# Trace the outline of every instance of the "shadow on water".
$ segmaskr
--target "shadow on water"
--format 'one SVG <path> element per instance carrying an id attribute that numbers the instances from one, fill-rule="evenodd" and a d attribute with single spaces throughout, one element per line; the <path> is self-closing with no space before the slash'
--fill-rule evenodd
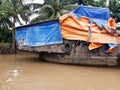
<path id="1" fill-rule="evenodd" d="M 21 56 L 21 58 L 19 58 L 19 61 L 24 62 L 32 62 L 30 63 L 35 62 L 37 63 L 42 62 L 39 58 L 40 57 L 35 56 L 37 57 L 32 56 L 34 57 L 30 56 L 31 57 L 26 56 L 28 57 L 24 56 Z"/>
<path id="2" fill-rule="evenodd" d="M 63 65 L 70 66 L 75 66 L 82 67 L 95 68 L 103 68 L 108 69 L 106 68 L 111 69 L 120 69 L 120 66 L 118 65 L 113 66 L 103 65 L 95 65 L 83 64 L 72 64 L 60 63 L 53 62 L 43 61 L 44 62 L 50 63 Z"/>
<path id="3" fill-rule="evenodd" d="M 19 59 L 20 62 L 24 62 L 35 63 L 45 63 L 56 64 L 70 66 L 76 66 L 80 67 L 78 66 L 83 67 L 88 67 L 93 68 L 91 67 L 99 68 L 103 68 L 116 69 L 120 69 L 120 65 L 109 66 L 107 65 L 96 65 L 82 64 L 71 64 L 61 63 L 53 62 L 49 62 L 43 59 L 39 59 L 39 54 L 37 53 L 33 53 L 23 52 L 15 55 L 18 55 Z"/>
<path id="4" fill-rule="evenodd" d="M 56 64 L 60 65 L 73 66 L 83 67 L 96 68 L 105 68 L 108 69 L 106 68 L 111 69 L 120 69 L 120 66 L 118 65 L 113 66 L 101 65 L 94 65 L 80 64 L 71 64 L 61 63 L 51 62 L 44 60 L 40 60 L 39 57 L 25 57 L 23 61 L 23 59 L 20 60 L 23 62 L 29 62 L 33 63 L 31 62 L 36 63 L 43 63 Z"/>

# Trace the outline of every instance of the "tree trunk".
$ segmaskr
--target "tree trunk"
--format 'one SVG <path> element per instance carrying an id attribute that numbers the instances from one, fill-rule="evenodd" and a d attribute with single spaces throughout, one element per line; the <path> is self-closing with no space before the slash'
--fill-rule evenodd
<path id="1" fill-rule="evenodd" d="M 15 50 L 15 30 L 16 29 L 12 28 L 12 45 L 11 49 L 14 50 Z"/>

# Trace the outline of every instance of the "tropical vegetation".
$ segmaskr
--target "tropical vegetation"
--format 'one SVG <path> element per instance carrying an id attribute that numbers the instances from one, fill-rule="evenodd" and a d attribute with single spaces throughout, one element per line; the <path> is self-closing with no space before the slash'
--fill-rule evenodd
<path id="1" fill-rule="evenodd" d="M 14 37 L 15 39 L 14 35 L 15 29 L 14 31 L 15 23 L 18 22 L 21 26 L 22 24 L 22 23 L 19 18 L 20 17 L 25 21 L 26 21 L 27 23 L 28 19 L 26 15 L 26 13 L 30 10 L 28 10 L 22 6 L 24 5 L 19 1 L 21 0 L 0 0 L 0 31 L 2 32 L 3 27 L 5 32 L 6 30 L 10 33 L 11 31 L 12 36 L 11 34 L 12 37 L 11 42 L 12 42 L 11 49 L 14 49 L 15 45 L 15 43 L 14 45 L 15 41 Z M 4 41 L 5 43 L 5 40 L 1 38 L 3 43 Z M 11 37 L 6 36 L 8 37 L 6 38 L 11 38 Z M 2 36 L 4 37 L 3 34 Z"/>
<path id="2" fill-rule="evenodd" d="M 11 47 L 13 50 L 15 46 L 14 31 L 15 33 L 14 27 L 16 27 L 16 23 L 18 23 L 20 25 L 31 23 L 43 21 L 55 19 L 59 17 L 64 14 L 69 12 L 77 7 L 81 4 L 94 6 L 103 7 L 108 7 L 110 9 L 111 13 L 110 13 L 113 18 L 115 18 L 116 22 L 120 22 L 120 1 L 118 0 L 44 0 L 44 3 L 42 4 L 38 3 L 34 3 L 24 4 L 23 1 L 25 0 L 0 0 L 0 42 L 5 43 L 10 43 L 9 46 L 11 43 Z M 35 14 L 37 16 L 31 19 L 31 15 L 32 16 Z M 24 24 L 23 22 L 24 20 Z M 4 45 L 3 43 L 2 45 Z M 109 4 L 106 4 L 107 3 Z"/>
<path id="3" fill-rule="evenodd" d="M 31 20 L 31 22 L 42 21 L 48 20 L 55 19 L 66 13 L 67 13 L 76 8 L 78 5 L 79 4 L 75 3 L 75 0 L 68 0 L 70 1 L 66 0 L 44 0 L 44 4 L 39 7 L 37 11 L 36 9 L 35 13 L 39 14 L 38 15 L 37 17 Z"/>

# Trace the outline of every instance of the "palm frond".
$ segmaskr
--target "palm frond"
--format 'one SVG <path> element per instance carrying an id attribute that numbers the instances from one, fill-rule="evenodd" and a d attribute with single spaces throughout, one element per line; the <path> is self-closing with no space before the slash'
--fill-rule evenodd
<path id="1" fill-rule="evenodd" d="M 42 12 L 53 12 L 54 13 L 55 12 L 53 7 L 49 5 L 45 5 L 41 7 L 38 12 L 40 14 Z"/>
<path id="2" fill-rule="evenodd" d="M 71 5 L 66 5 L 62 7 L 66 10 L 67 10 L 71 11 L 75 9 L 75 8 L 79 6 L 78 4 L 69 4 Z"/>
<path id="3" fill-rule="evenodd" d="M 39 10 L 36 11 L 37 14 L 40 14 L 40 15 L 43 14 L 44 15 L 44 13 L 47 13 L 48 16 L 48 18 L 53 19 L 54 18 L 55 12 L 54 8 L 51 6 L 50 5 L 45 5 L 41 7 Z M 45 15 L 46 15 L 46 14 Z"/>
<path id="4" fill-rule="evenodd" d="M 46 14 L 47 12 L 47 15 L 45 14 L 47 18 L 48 20 L 48 18 L 51 19 L 55 19 L 66 13 L 67 13 L 74 9 L 79 5 L 77 4 L 73 4 L 69 3 L 72 2 L 70 1 L 75 2 L 75 0 L 71 1 L 73 0 L 67 1 L 69 0 L 44 0 L 44 2 L 43 6 L 42 6 L 37 10 L 33 13 L 36 13 L 40 16 L 38 17 L 43 17 L 45 12 Z M 42 21 L 42 18 L 38 18 L 41 19 Z M 35 19 L 34 22 L 36 19 L 35 17 Z"/>
<path id="5" fill-rule="evenodd" d="M 30 23 L 39 22 L 43 21 L 50 20 L 49 16 L 48 18 L 49 14 L 47 13 L 42 14 L 44 13 L 40 14 L 38 14 L 40 15 L 36 17 L 31 20 Z"/>
<path id="6" fill-rule="evenodd" d="M 63 15 L 70 12 L 69 10 L 61 9 L 60 11 L 62 15 Z"/>

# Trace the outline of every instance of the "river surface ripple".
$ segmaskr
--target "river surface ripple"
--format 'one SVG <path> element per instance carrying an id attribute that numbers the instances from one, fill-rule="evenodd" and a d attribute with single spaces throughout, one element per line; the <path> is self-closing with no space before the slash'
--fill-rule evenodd
<path id="1" fill-rule="evenodd" d="M 38 56 L 39 55 L 25 54 L 21 54 L 19 55 L 0 55 L 0 90 L 120 90 L 120 68 L 112 67 L 100 67 L 84 66 L 76 65 L 78 66 L 72 65 L 68 65 L 43 62 L 39 61 Z"/>

